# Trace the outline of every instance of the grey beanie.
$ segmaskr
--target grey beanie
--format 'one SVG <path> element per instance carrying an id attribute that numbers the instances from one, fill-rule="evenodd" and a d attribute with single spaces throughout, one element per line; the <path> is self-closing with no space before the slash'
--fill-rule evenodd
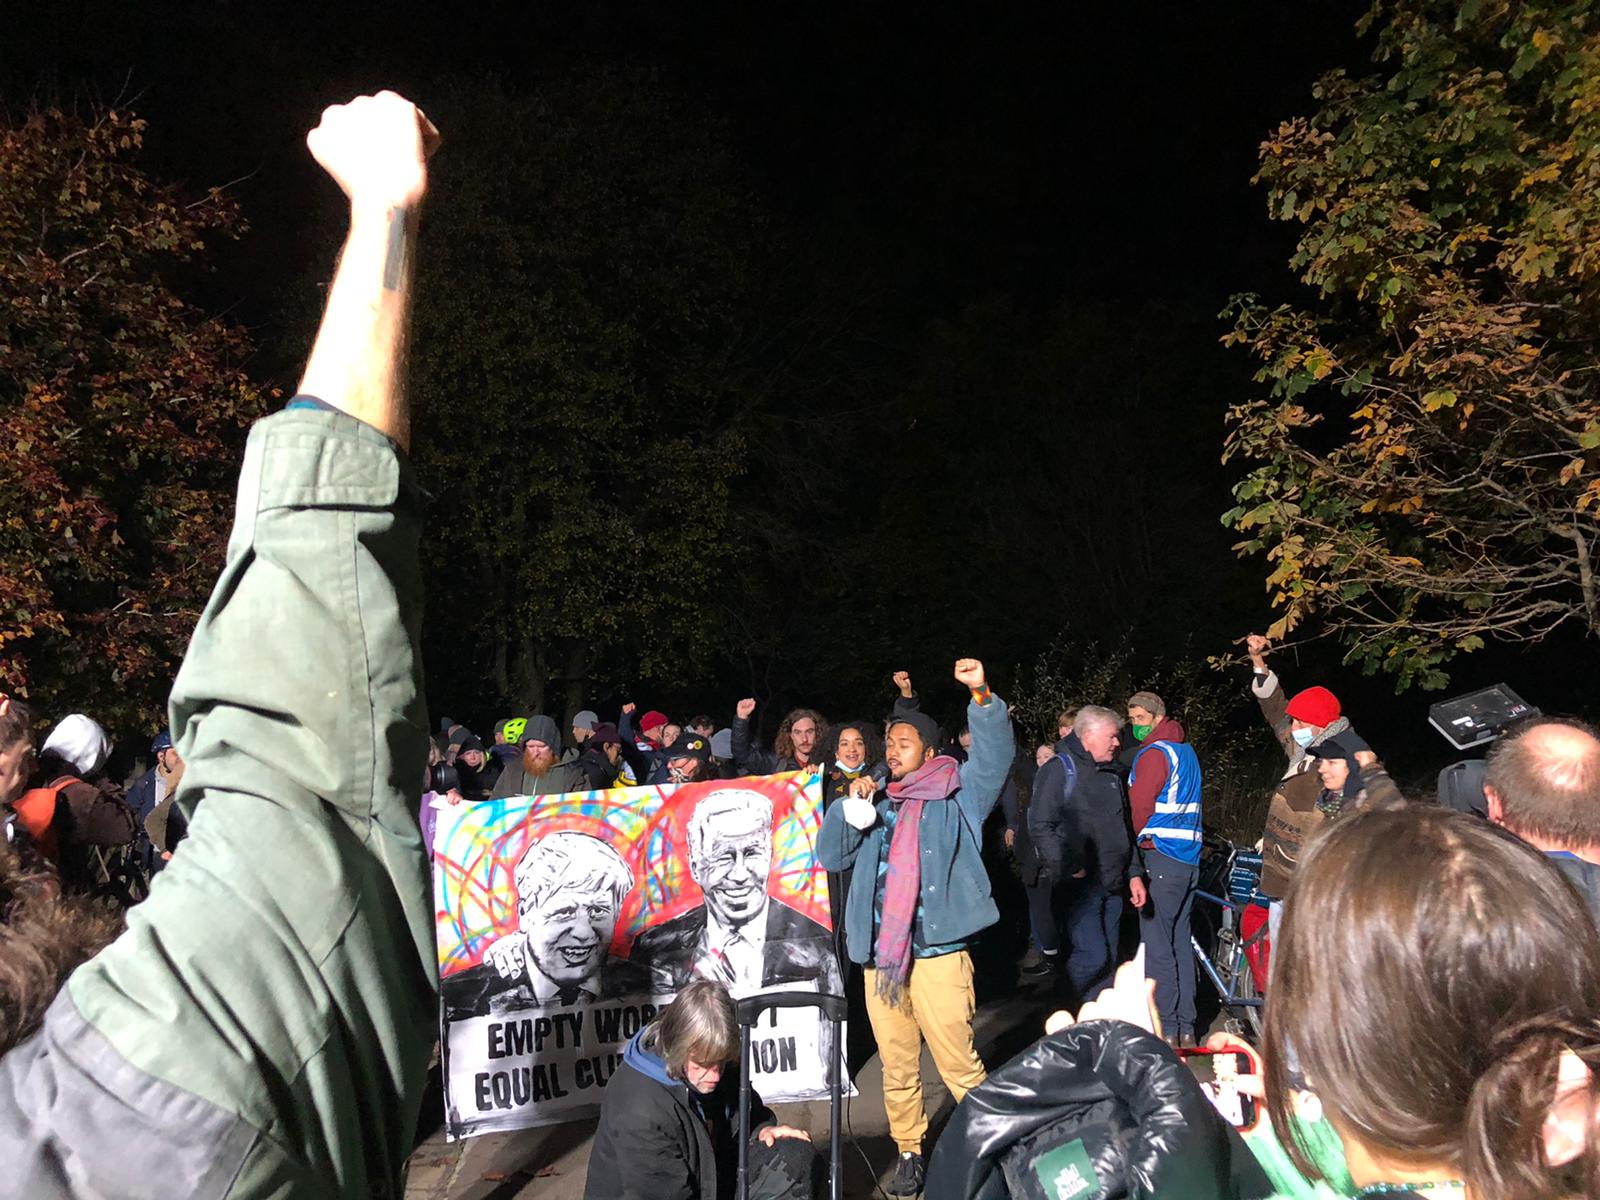
<path id="1" fill-rule="evenodd" d="M 553 718 L 547 715 L 540 714 L 530 717 L 520 743 L 525 746 L 530 741 L 542 742 L 554 751 L 559 751 L 562 744 L 559 728 Z"/>
<path id="2" fill-rule="evenodd" d="M 717 759 L 723 761 L 731 761 L 733 756 L 732 747 L 732 728 L 726 728 L 714 733 L 710 741 L 712 755 Z"/>
<path id="3" fill-rule="evenodd" d="M 598 714 L 589 710 L 583 710 L 576 714 L 572 722 L 572 728 L 588 731 L 592 731 L 599 722 Z"/>
<path id="4" fill-rule="evenodd" d="M 1127 700 L 1127 707 L 1141 707 L 1159 718 L 1167 715 L 1166 705 L 1160 696 L 1151 691 L 1138 691 Z"/>

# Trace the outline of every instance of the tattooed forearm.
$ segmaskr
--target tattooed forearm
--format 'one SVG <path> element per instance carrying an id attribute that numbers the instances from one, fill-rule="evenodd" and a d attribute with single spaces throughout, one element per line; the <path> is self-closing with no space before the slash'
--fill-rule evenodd
<path id="1" fill-rule="evenodd" d="M 407 226 L 412 214 L 403 207 L 392 207 L 387 214 L 388 232 L 383 279 L 383 287 L 390 292 L 400 290 L 408 276 L 411 241 L 407 236 Z"/>

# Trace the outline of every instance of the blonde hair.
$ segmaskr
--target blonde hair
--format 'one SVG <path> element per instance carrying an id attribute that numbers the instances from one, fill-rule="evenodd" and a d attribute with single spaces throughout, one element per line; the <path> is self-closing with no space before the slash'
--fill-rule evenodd
<path id="1" fill-rule="evenodd" d="M 739 1031 L 732 997 L 725 987 L 713 981 L 697 979 L 688 983 L 646 1031 L 642 1044 L 663 1058 L 669 1077 L 683 1080 L 688 1062 L 706 1066 L 731 1062 L 739 1054 Z"/>

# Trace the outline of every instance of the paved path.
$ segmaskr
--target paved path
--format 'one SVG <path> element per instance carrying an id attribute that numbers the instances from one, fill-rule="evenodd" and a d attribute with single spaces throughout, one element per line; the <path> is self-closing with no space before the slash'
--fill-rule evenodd
<path id="1" fill-rule="evenodd" d="M 411 1160 L 406 1200 L 581 1200 L 594 1128 L 593 1121 L 538 1130 L 488 1135 L 451 1144 L 438 1131 L 418 1147 Z M 858 1095 L 847 1104 L 844 1148 L 845 1196 L 851 1200 L 872 1198 L 875 1178 L 892 1170 L 895 1155 L 882 1102 L 880 1066 L 875 1054 L 857 1074 Z M 981 1005 L 975 1019 L 975 1035 L 981 1055 L 992 1068 L 1004 1062 L 1042 1033 L 1042 1021 L 1051 1006 L 1046 990 L 1034 988 Z M 781 1121 L 810 1130 L 820 1151 L 826 1154 L 830 1108 L 826 1101 L 774 1106 Z M 924 1047 L 923 1078 L 935 1135 L 947 1119 L 952 1103 Z"/>

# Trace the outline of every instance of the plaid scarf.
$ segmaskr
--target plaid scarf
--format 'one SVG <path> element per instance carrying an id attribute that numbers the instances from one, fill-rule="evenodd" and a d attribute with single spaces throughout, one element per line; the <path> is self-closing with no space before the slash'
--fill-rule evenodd
<path id="1" fill-rule="evenodd" d="M 920 824 L 924 801 L 949 799 L 960 787 L 959 764 L 951 757 L 939 755 L 887 788 L 892 803 L 900 804 L 890 845 L 882 911 L 875 956 L 877 994 L 889 1004 L 898 1005 L 909 978 L 913 957 L 913 928 L 921 890 L 920 867 Z"/>

